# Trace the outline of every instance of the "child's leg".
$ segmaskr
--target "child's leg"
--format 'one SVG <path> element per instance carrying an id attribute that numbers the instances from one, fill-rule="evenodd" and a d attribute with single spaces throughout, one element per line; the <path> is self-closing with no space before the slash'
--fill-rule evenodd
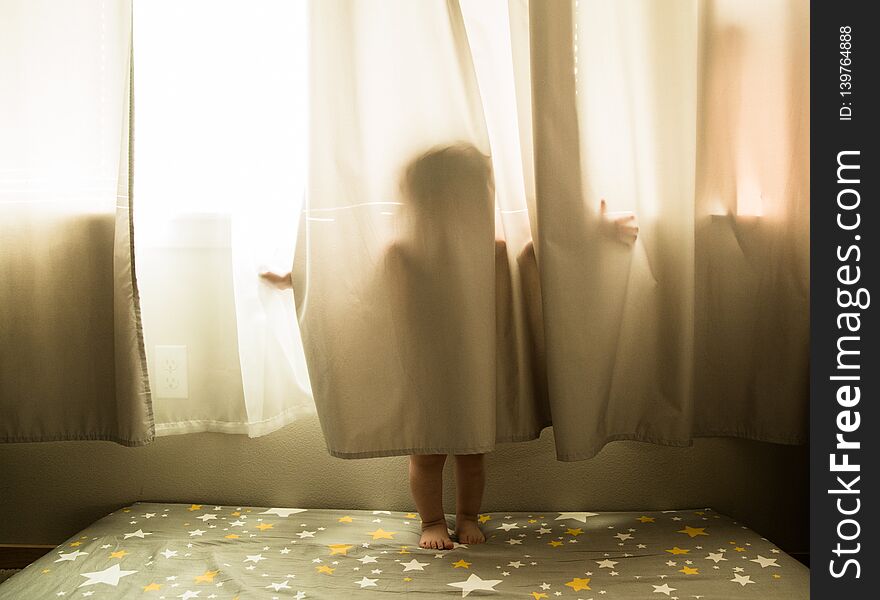
<path id="1" fill-rule="evenodd" d="M 411 492 L 422 522 L 422 533 L 419 545 L 424 548 L 445 549 L 451 549 L 453 544 L 448 534 L 446 521 L 442 505 L 442 474 L 446 458 L 446 454 L 434 454 L 430 455 L 411 455 L 409 462 L 409 475 Z"/>
<path id="2" fill-rule="evenodd" d="M 473 544 L 484 542 L 485 538 L 477 523 L 477 519 L 482 500 L 485 479 L 483 454 L 455 455 L 456 497 L 456 532 L 460 543 Z"/>

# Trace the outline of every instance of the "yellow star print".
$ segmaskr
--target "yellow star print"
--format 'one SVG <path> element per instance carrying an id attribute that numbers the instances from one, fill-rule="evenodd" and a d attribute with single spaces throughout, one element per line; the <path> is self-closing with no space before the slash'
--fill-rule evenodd
<path id="1" fill-rule="evenodd" d="M 405 545 L 402 545 L 400 549 L 399 554 L 408 554 L 410 553 L 407 548 L 409 547 Z"/>
<path id="2" fill-rule="evenodd" d="M 330 554 L 333 555 L 338 554 L 347 555 L 348 549 L 352 548 L 352 545 L 342 544 L 333 544 L 328 546 L 331 550 Z"/>
<path id="3" fill-rule="evenodd" d="M 695 575 L 699 574 L 698 569 L 699 568 L 694 568 L 686 566 L 683 567 L 683 568 L 678 571 L 686 575 Z"/>
<path id="4" fill-rule="evenodd" d="M 143 592 L 160 590 L 161 588 L 161 584 L 153 583 L 151 583 L 146 586 L 143 588 Z"/>
<path id="5" fill-rule="evenodd" d="M 238 539 L 240 536 L 236 534 L 232 533 L 234 534 L 229 534 L 225 536 L 224 537 L 228 539 Z"/>
<path id="6" fill-rule="evenodd" d="M 368 532 L 368 535 L 371 535 L 373 540 L 382 539 L 386 539 L 393 540 L 393 535 L 397 532 L 389 532 L 379 528 L 372 532 Z"/>
<path id="7" fill-rule="evenodd" d="M 467 562 L 463 559 L 461 559 L 454 563 L 453 562 L 453 567 L 456 568 L 469 568 L 472 563 Z"/>
<path id="8" fill-rule="evenodd" d="M 479 515 L 478 520 L 481 524 L 485 523 L 490 520 L 491 520 L 491 516 L 487 515 Z"/>
<path id="9" fill-rule="evenodd" d="M 403 580 L 407 582 L 412 581 L 412 578 L 410 577 L 404 577 Z"/>
<path id="10" fill-rule="evenodd" d="M 202 509 L 202 505 L 192 504 L 189 508 L 188 510 L 191 511 L 197 511 Z"/>
<path id="11" fill-rule="evenodd" d="M 124 550 L 120 550 L 115 552 L 110 553 L 110 557 L 120 559 L 130 553 Z"/>
<path id="12" fill-rule="evenodd" d="M 579 535 L 584 533 L 582 529 L 583 528 L 575 528 L 577 529 L 568 528 L 566 532 L 568 534 L 575 536 Z"/>
<path id="13" fill-rule="evenodd" d="M 414 519 L 418 517 L 418 515 L 414 513 L 409 513 L 405 515 L 405 518 L 412 519 Z"/>
<path id="14" fill-rule="evenodd" d="M 550 545 L 554 547 L 562 546 L 563 545 L 562 542 L 555 540 L 547 543 Z"/>
<path id="15" fill-rule="evenodd" d="M 532 592 L 531 595 L 532 595 L 534 600 L 539 600 L 543 599 L 548 598 L 547 594 L 540 592 Z"/>
<path id="16" fill-rule="evenodd" d="M 343 516 L 338 519 L 338 522 L 343 523 L 349 523 L 353 522 L 353 519 L 349 516 Z"/>
<path id="17" fill-rule="evenodd" d="M 79 541 L 75 541 L 77 542 L 73 542 L 69 545 L 72 547 L 76 547 L 81 545 L 83 543 Z"/>
<path id="18" fill-rule="evenodd" d="M 262 531 L 273 528 L 273 524 L 261 523 L 261 524 L 256 526 L 256 528 L 261 530 Z"/>
<path id="19" fill-rule="evenodd" d="M 566 582 L 565 585 L 571 587 L 575 591 L 588 590 L 592 589 L 588 585 L 591 580 L 590 578 L 581 578 L 575 577 L 572 581 Z"/>
<path id="20" fill-rule="evenodd" d="M 670 553 L 674 555 L 683 554 L 685 554 L 689 553 L 689 549 L 681 549 L 676 546 L 671 549 L 666 549 L 665 551 Z"/>
<path id="21" fill-rule="evenodd" d="M 691 538 L 695 537 L 699 535 L 704 535 L 708 536 L 709 534 L 705 532 L 705 528 L 698 528 L 687 526 L 682 530 L 680 530 L 677 532 L 686 534 Z"/>
<path id="22" fill-rule="evenodd" d="M 656 519 L 653 517 L 645 516 L 641 516 L 637 518 L 637 520 L 643 523 L 651 523 L 655 522 Z"/>
<path id="23" fill-rule="evenodd" d="M 334 568 L 324 565 L 322 565 L 315 568 L 318 573 L 333 574 Z"/>
<path id="24" fill-rule="evenodd" d="M 213 583 L 213 579 L 221 571 L 217 570 L 212 571 L 207 571 L 201 575 L 195 577 L 195 583 Z"/>

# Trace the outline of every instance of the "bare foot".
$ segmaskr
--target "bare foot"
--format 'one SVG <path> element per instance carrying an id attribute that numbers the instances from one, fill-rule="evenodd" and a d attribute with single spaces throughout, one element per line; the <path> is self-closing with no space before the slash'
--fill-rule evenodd
<path id="1" fill-rule="evenodd" d="M 420 547 L 428 549 L 453 549 L 453 543 L 449 536 L 445 521 L 442 523 L 431 525 L 423 528 L 419 543 Z"/>
<path id="2" fill-rule="evenodd" d="M 478 544 L 485 542 L 485 537 L 475 520 L 461 517 L 457 517 L 456 522 L 456 533 L 459 543 L 464 544 Z"/>

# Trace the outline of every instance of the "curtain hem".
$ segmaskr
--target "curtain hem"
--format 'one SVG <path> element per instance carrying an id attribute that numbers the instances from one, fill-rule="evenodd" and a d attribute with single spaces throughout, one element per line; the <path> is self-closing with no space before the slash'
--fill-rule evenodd
<path id="1" fill-rule="evenodd" d="M 634 441 L 669 447 L 692 447 L 694 438 L 731 438 L 784 445 L 806 445 L 809 440 L 796 436 L 789 438 L 782 438 L 775 436 L 763 436 L 758 434 L 738 432 L 706 431 L 708 432 L 694 433 L 690 438 L 681 440 L 658 438 L 649 436 L 633 434 L 619 434 L 608 436 L 600 443 L 593 445 L 591 449 L 584 452 L 562 454 L 557 451 L 557 460 L 563 462 L 573 462 L 590 459 L 596 456 L 608 443 L 616 441 Z"/>
<path id="2" fill-rule="evenodd" d="M 155 427 L 157 437 L 197 433 L 218 433 L 247 435 L 252 438 L 267 435 L 285 427 L 301 417 L 316 414 L 313 409 L 292 408 L 276 416 L 262 421 L 251 423 L 232 422 L 206 419 L 202 420 L 191 420 L 157 423 Z"/>
<path id="3" fill-rule="evenodd" d="M 136 343 L 140 369 L 140 383 L 148 426 L 146 431 L 147 437 L 144 441 L 138 440 L 130 440 L 126 443 L 121 441 L 116 442 L 126 446 L 143 446 L 155 440 L 156 432 L 149 372 L 144 335 L 139 286 L 137 280 L 134 217 L 134 144 L 135 140 L 134 119 L 135 102 L 134 91 L 134 53 L 133 34 L 134 24 L 132 11 L 129 16 L 130 37 L 129 44 L 128 116 L 127 165 L 127 194 L 128 248 L 130 263 L 131 307 L 133 315 Z"/>
<path id="4" fill-rule="evenodd" d="M 126 447 L 139 447 L 148 445 L 153 441 L 152 437 L 143 439 L 133 440 L 121 437 L 111 434 L 57 434 L 59 435 L 39 436 L 32 436 L 8 437 L 0 438 L 0 444 L 7 443 L 29 443 L 52 442 L 77 441 L 102 441 L 113 442 Z"/>
<path id="5" fill-rule="evenodd" d="M 385 457 L 418 454 L 479 454 L 494 451 L 497 444 L 502 443 L 510 443 L 530 441 L 538 439 L 544 429 L 553 426 L 547 423 L 534 431 L 525 434 L 509 436 L 499 438 L 493 443 L 475 447 L 459 448 L 438 447 L 430 448 L 425 447 L 357 452 L 345 452 L 333 450 L 328 447 L 329 454 L 337 458 L 348 459 Z"/>

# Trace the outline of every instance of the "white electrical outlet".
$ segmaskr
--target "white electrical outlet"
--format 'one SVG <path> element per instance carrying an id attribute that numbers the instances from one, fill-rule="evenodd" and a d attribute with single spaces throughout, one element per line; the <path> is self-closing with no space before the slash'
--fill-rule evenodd
<path id="1" fill-rule="evenodd" d="M 187 346 L 155 346 L 154 363 L 155 363 L 154 376 L 152 380 L 155 396 L 163 398 L 188 398 L 187 353 Z"/>

